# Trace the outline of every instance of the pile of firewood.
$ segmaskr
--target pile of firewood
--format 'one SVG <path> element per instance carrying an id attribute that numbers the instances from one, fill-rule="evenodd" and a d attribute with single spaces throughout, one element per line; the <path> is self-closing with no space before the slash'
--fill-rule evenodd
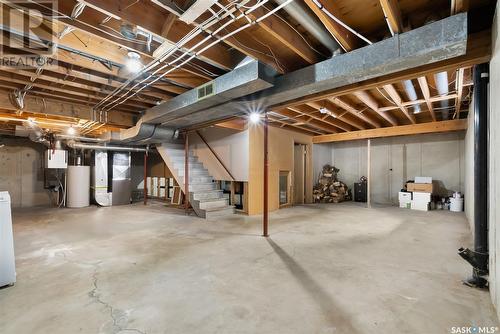
<path id="1" fill-rule="evenodd" d="M 352 200 L 351 192 L 348 188 L 346 184 L 338 180 L 337 175 L 340 170 L 333 166 L 326 164 L 323 169 L 318 178 L 318 182 L 313 189 L 313 194 L 314 202 L 319 203 L 337 203 Z"/>

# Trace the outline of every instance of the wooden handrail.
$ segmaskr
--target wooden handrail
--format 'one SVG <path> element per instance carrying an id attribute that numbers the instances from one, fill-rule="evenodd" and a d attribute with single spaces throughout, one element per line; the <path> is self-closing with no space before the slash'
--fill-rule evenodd
<path id="1" fill-rule="evenodd" d="M 231 177 L 232 181 L 235 181 L 235 179 L 231 173 L 222 161 L 217 154 L 208 143 L 198 130 L 195 130 L 196 133 L 201 139 L 211 152 L 215 157 L 220 164 L 225 170 L 230 177 Z"/>

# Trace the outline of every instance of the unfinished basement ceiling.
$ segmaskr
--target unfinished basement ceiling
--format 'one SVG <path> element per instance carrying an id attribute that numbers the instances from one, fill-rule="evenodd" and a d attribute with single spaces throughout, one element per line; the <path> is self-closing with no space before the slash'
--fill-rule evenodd
<path id="1" fill-rule="evenodd" d="M 495 1 L 474 1 L 468 6 L 460 1 L 436 1 L 418 0 L 394 2 L 385 0 L 293 1 L 216 1 L 208 10 L 191 7 L 196 1 L 177 0 L 171 1 L 68 0 L 60 2 L 56 11 L 34 2 L 25 4 L 26 8 L 36 9 L 54 20 L 54 32 L 58 47 L 53 57 L 58 63 L 54 66 L 21 69 L 5 67 L 0 68 L 0 128 L 3 133 L 12 134 L 16 125 L 29 118 L 46 120 L 42 126 L 56 130 L 61 120 L 82 129 L 83 134 L 96 136 L 105 132 L 133 126 L 145 111 L 233 70 L 248 56 L 272 68 L 279 74 L 285 74 L 328 59 L 333 53 L 348 52 L 390 37 L 392 33 L 404 32 L 463 11 L 469 11 L 470 22 L 489 19 L 488 7 Z M 470 87 L 470 66 L 447 69 L 448 93 L 437 92 L 433 74 L 426 77 L 428 93 L 416 76 L 411 81 L 421 109 L 411 117 L 415 105 L 401 81 L 391 83 L 393 90 L 386 85 L 340 96 L 333 94 L 323 99 L 274 109 L 271 117 L 276 124 L 311 134 L 322 134 L 443 120 L 443 100 L 448 101 L 449 119 L 465 117 Z M 136 76 L 129 68 L 130 52 L 140 57 L 142 65 L 157 63 Z M 4 37 L 19 38 L 13 28 L 17 20 L 22 20 L 28 14 L 19 9 L 11 26 L 3 26 Z M 192 10 L 201 12 L 190 25 L 181 16 Z M 15 91 L 24 95 L 23 109 L 12 99 Z M 8 1 L 2 4 L 2 8 L 14 8 L 19 5 Z M 7 39 L 3 38 L 3 49 L 8 51 Z M 199 32 L 196 27 L 212 22 Z M 328 108 L 328 114 L 321 114 L 320 108 Z M 49 39 L 55 36 L 42 33 L 43 38 Z M 340 21 L 334 21 L 326 12 L 335 16 Z M 323 5 L 326 11 L 320 9 L 316 3 Z"/>

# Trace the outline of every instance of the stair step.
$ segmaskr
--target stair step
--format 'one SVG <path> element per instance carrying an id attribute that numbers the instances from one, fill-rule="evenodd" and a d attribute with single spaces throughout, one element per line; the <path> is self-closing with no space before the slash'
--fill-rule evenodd
<path id="1" fill-rule="evenodd" d="M 211 220 L 226 216 L 231 215 L 235 213 L 235 209 L 234 206 L 227 206 L 227 207 L 220 209 L 211 209 L 205 210 L 205 218 Z"/>
<path id="2" fill-rule="evenodd" d="M 204 183 L 208 183 L 213 182 L 213 177 L 209 175 L 207 176 L 190 176 L 189 179 L 191 184 Z"/>
<path id="3" fill-rule="evenodd" d="M 220 208 L 224 208 L 228 206 L 229 202 L 229 200 L 225 198 L 221 198 L 219 199 L 203 200 L 199 202 L 199 208 L 205 210 L 215 209 Z"/>
<path id="4" fill-rule="evenodd" d="M 200 162 L 194 162 L 188 164 L 190 169 L 203 169 L 204 167 L 202 163 Z M 173 161 L 174 168 L 177 169 L 183 169 L 185 168 L 185 164 L 184 161 L 178 161 L 180 162 Z"/>
<path id="5" fill-rule="evenodd" d="M 192 196 L 194 200 L 203 201 L 201 200 L 219 199 L 223 198 L 223 194 L 222 190 L 214 190 L 202 191 L 194 192 L 190 195 Z"/>
<path id="6" fill-rule="evenodd" d="M 205 183 L 189 184 L 189 191 L 195 193 L 201 191 L 203 191 L 216 190 L 216 186 L 218 186 L 214 183 L 212 182 L 210 183 Z"/>
<path id="7" fill-rule="evenodd" d="M 208 170 L 204 169 L 195 169 L 191 170 L 190 168 L 189 173 L 189 177 L 193 177 L 210 176 Z M 178 169 L 177 172 L 178 176 L 183 180 L 184 180 L 184 169 Z"/>
<path id="8" fill-rule="evenodd" d="M 185 162 L 185 158 L 184 155 L 180 156 L 179 156 L 173 155 L 175 156 L 171 156 L 170 159 L 173 163 L 183 163 Z M 195 156 L 190 156 L 189 159 L 189 163 L 199 163 L 198 160 L 199 159 Z"/>

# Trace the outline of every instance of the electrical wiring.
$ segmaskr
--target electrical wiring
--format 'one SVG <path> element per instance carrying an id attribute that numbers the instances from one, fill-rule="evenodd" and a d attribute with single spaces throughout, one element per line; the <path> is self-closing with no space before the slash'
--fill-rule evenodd
<path id="1" fill-rule="evenodd" d="M 218 38 L 200 50 L 195 52 L 195 54 L 191 56 L 186 60 L 170 69 L 159 76 L 161 78 L 176 69 L 184 65 L 197 56 L 201 54 L 214 45 L 232 36 L 254 24 L 259 23 L 294 0 L 288 0 L 277 7 L 272 11 L 250 23 L 248 23 L 228 34 Z M 268 1 L 269 0 L 262 0 L 257 7 L 257 5 L 246 11 L 244 15 L 241 14 L 227 22 L 218 29 L 210 33 L 210 35 L 190 49 L 194 50 L 214 36 L 224 28 L 235 21 L 249 14 Z M 143 82 L 139 82 L 120 97 L 109 103 L 103 108 L 104 111 L 108 111 L 118 105 L 123 103 L 148 86 L 146 85 L 140 88 L 130 96 L 125 96 L 133 89 Z M 183 57 L 178 58 L 171 62 L 164 65 L 153 73 L 154 74 L 158 73 L 158 71 L 176 63 L 189 54 L 185 52 Z M 154 79 L 151 84 L 157 81 L 159 79 Z"/>
<path id="2" fill-rule="evenodd" d="M 374 43 L 365 37 L 339 19 L 325 8 L 319 0 L 312 0 L 318 8 L 322 11 L 333 20 L 358 37 L 370 45 Z"/>
<path id="3" fill-rule="evenodd" d="M 171 48 L 159 57 L 150 63 L 134 77 L 129 79 L 105 98 L 98 103 L 94 108 L 97 108 L 108 100 L 113 97 L 119 93 L 134 81 L 136 78 L 159 65 L 168 58 L 173 55 L 176 51 L 181 49 L 185 44 L 204 31 L 214 24 L 218 20 L 212 18 L 205 21 L 196 28 L 187 34 Z M 167 63 L 167 65 L 163 66 L 159 69 L 155 71 L 144 80 L 139 82 L 129 89 L 129 92 L 147 80 L 153 75 L 164 69 L 173 63 Z M 184 52 L 183 56 L 178 58 L 179 61 L 183 57 L 189 54 L 190 50 L 194 50 L 196 48 L 200 45 L 206 42 L 212 36 L 211 34 L 207 37 L 206 37 L 200 42 L 189 50 L 188 51 Z M 223 18 L 227 17 L 227 15 L 223 15 Z"/>
<path id="4" fill-rule="evenodd" d="M 396 104 L 393 100 L 389 98 L 377 87 L 376 86 L 377 91 L 388 101 L 394 106 L 396 106 Z"/>
<path id="5" fill-rule="evenodd" d="M 286 24 L 298 34 L 304 41 L 309 47 L 312 50 L 318 54 L 326 58 L 328 58 L 329 57 L 319 51 L 311 45 L 307 39 L 291 24 L 279 15 L 276 13 L 274 13 L 274 15 Z M 271 10 L 264 6 L 262 7 L 269 11 Z"/>

